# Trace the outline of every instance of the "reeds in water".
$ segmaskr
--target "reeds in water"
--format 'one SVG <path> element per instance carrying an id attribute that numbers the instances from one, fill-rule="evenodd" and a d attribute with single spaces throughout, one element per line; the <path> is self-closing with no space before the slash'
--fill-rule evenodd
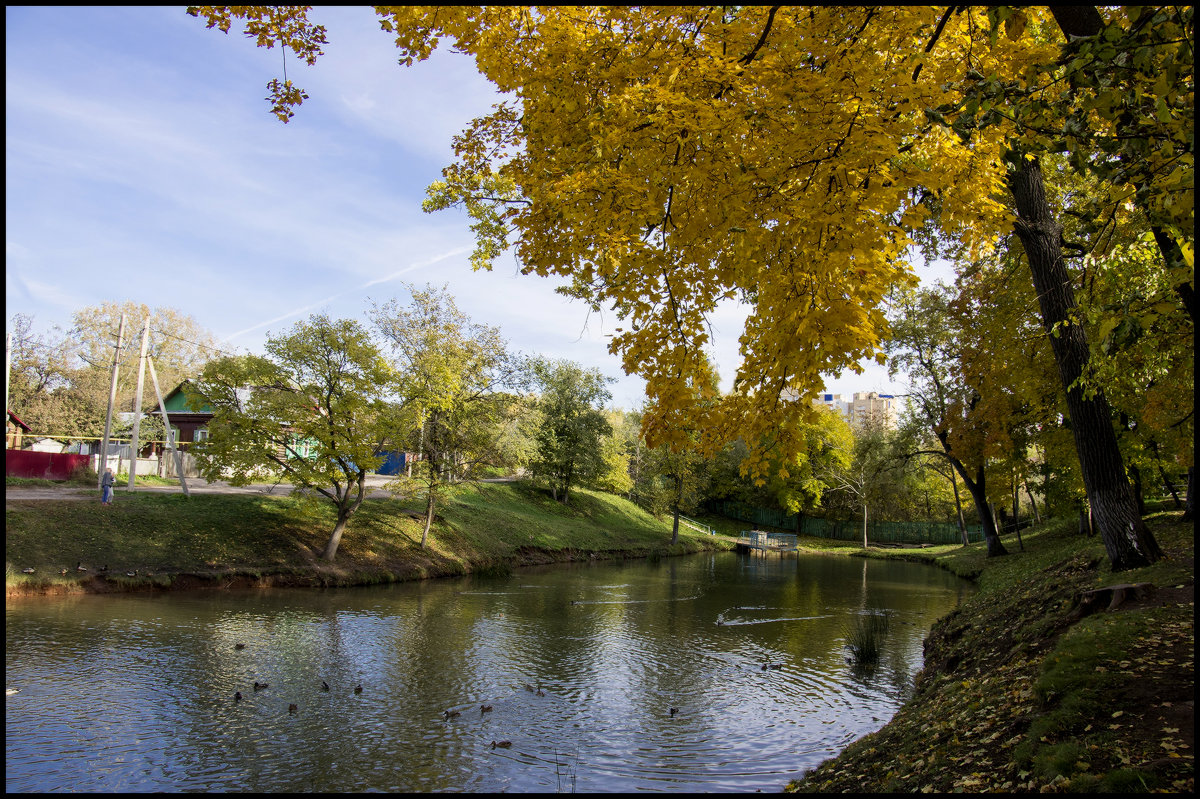
<path id="1" fill-rule="evenodd" d="M 853 624 L 849 625 L 846 632 L 847 646 L 851 653 L 850 662 L 855 665 L 866 665 L 876 663 L 880 656 L 883 640 L 889 630 L 889 616 L 884 613 L 871 613 L 857 616 Z"/>

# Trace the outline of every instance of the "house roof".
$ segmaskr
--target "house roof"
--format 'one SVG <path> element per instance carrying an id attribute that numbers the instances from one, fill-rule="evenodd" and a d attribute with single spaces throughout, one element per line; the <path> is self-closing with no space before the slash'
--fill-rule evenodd
<path id="1" fill-rule="evenodd" d="M 31 428 L 22 421 L 11 409 L 7 409 L 7 417 L 26 432 L 31 431 Z"/>
<path id="2" fill-rule="evenodd" d="M 214 410 L 206 405 L 199 411 L 193 411 L 187 407 L 186 402 L 185 387 L 189 385 L 189 381 L 183 381 L 163 398 L 163 403 L 168 412 L 198 413 L 210 415 L 214 415 Z"/>

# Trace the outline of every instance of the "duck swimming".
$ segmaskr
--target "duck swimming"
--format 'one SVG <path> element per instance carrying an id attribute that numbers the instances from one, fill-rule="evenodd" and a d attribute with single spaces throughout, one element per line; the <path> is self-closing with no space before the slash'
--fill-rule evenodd
<path id="1" fill-rule="evenodd" d="M 491 749 L 502 748 L 511 748 L 513 742 L 506 740 L 502 741 L 498 741 L 492 740 L 490 747 Z"/>
<path id="2" fill-rule="evenodd" d="M 480 712 L 483 713 L 489 712 L 493 710 L 493 705 L 480 705 Z"/>
<path id="3" fill-rule="evenodd" d="M 269 684 L 265 683 L 260 683 L 255 681 L 253 685 L 253 690 L 257 691 L 265 689 L 269 687 Z"/>
<path id="4" fill-rule="evenodd" d="M 461 715 L 460 711 L 449 709 L 443 712 L 446 719 L 452 718 Z"/>

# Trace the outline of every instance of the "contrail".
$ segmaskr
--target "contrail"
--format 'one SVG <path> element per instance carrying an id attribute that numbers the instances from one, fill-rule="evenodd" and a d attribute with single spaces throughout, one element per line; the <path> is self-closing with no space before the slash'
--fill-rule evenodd
<path id="1" fill-rule="evenodd" d="M 371 280 L 357 287 L 323 298 L 319 301 L 295 309 L 237 332 L 223 339 L 221 343 L 227 343 L 240 336 L 304 313 L 312 309 L 326 304 L 331 301 L 349 294 L 357 292 L 378 284 L 389 282 L 413 271 L 430 266 L 446 259 L 468 252 L 470 247 L 459 247 L 422 262 L 411 264 L 387 276 Z"/>

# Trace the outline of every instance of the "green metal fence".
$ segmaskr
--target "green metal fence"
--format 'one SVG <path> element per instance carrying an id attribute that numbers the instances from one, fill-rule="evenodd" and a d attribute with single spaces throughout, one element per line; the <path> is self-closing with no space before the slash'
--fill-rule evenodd
<path id="1" fill-rule="evenodd" d="M 796 532 L 804 535 L 837 540 L 862 541 L 862 521 L 833 520 L 782 511 L 778 509 L 755 507 L 732 501 L 718 503 L 715 509 L 726 517 Z M 938 522 L 906 522 L 868 521 L 868 541 L 876 543 L 900 543 L 957 544 L 962 540 L 957 524 Z M 967 525 L 968 540 L 972 542 L 982 541 L 982 531 L 980 525 Z"/>

